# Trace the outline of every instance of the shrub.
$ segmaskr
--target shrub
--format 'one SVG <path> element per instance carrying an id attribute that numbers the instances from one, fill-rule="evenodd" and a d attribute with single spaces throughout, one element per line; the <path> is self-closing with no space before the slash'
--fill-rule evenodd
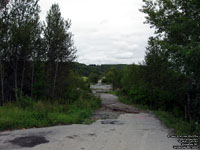
<path id="1" fill-rule="evenodd" d="M 91 73 L 89 76 L 89 82 L 92 83 L 97 83 L 99 78 L 98 74 L 94 73 Z"/>

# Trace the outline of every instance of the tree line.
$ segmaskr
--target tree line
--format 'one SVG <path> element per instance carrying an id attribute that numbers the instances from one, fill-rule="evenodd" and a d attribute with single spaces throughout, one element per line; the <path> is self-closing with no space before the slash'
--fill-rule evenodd
<path id="1" fill-rule="evenodd" d="M 124 64 L 103 64 L 99 65 L 93 64 L 88 65 L 76 62 L 75 63 L 74 61 L 72 70 L 77 73 L 81 75 L 82 76 L 88 77 L 91 73 L 94 73 L 100 75 L 98 76 L 102 76 L 112 68 L 121 69 L 125 67 L 126 66 L 128 65 Z"/>
<path id="2" fill-rule="evenodd" d="M 168 111 L 176 116 L 181 117 L 188 121 L 198 123 L 200 120 L 200 46 L 200 0 L 143 0 L 144 4 L 140 11 L 146 14 L 146 23 L 151 25 L 151 27 L 155 29 L 155 35 L 149 38 L 149 39 L 144 62 L 139 65 L 131 65 L 122 71 L 112 70 L 107 76 L 110 76 L 110 82 L 115 83 L 115 88 L 120 90 L 123 95 L 127 96 L 129 102 L 143 105 L 147 105 L 150 109 Z"/>
<path id="3" fill-rule="evenodd" d="M 1 82 L 0 91 L 0 105 L 10 101 L 16 101 L 20 99 L 20 97 L 25 96 L 31 97 L 35 99 L 48 98 L 46 99 L 65 98 L 66 86 L 69 84 L 68 78 L 72 62 L 76 59 L 76 49 L 74 45 L 72 33 L 69 31 L 71 24 L 71 20 L 65 20 L 61 15 L 60 9 L 58 4 L 53 4 L 47 14 L 45 23 L 41 21 L 39 16 L 40 8 L 38 4 L 38 0 L 12 0 L 1 3 L 0 16 L 0 84 Z"/>

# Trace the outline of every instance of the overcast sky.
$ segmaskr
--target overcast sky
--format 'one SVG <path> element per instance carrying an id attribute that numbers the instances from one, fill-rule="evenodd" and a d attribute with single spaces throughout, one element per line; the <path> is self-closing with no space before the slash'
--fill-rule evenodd
<path id="1" fill-rule="evenodd" d="M 82 63 L 89 64 L 129 64 L 141 62 L 144 60 L 145 51 L 145 47 L 147 46 L 148 37 L 152 35 L 153 31 L 148 24 L 143 24 L 144 20 L 145 22 L 144 14 L 139 11 L 143 4 L 142 0 L 40 0 L 41 11 L 41 17 L 44 21 L 46 14 L 50 7 L 54 3 L 58 3 L 61 9 L 62 16 L 66 19 L 70 18 L 72 22 L 71 31 L 74 35 L 74 41 L 78 51 L 77 54 L 78 56 L 77 61 Z"/>

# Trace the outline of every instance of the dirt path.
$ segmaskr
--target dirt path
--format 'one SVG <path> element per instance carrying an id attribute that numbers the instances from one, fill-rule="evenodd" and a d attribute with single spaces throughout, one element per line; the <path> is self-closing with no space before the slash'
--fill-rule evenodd
<path id="1" fill-rule="evenodd" d="M 91 86 L 95 94 L 100 96 L 102 100 L 102 108 L 95 112 L 93 118 L 98 120 L 90 125 L 78 125 L 59 126 L 44 128 L 23 130 L 19 130 L 0 133 L 0 150 L 12 150 L 16 149 L 27 150 L 173 150 L 173 145 L 179 145 L 176 139 L 170 139 L 167 137 L 168 131 L 153 114 L 141 112 L 134 108 L 127 105 L 121 103 L 117 101 L 117 97 L 111 94 L 101 93 L 112 88 L 109 86 L 99 84 L 95 86 Z"/>

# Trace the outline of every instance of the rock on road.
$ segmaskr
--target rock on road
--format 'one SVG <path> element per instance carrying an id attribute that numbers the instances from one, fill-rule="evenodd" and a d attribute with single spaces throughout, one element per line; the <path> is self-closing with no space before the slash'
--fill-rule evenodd
<path id="1" fill-rule="evenodd" d="M 94 113 L 93 118 L 98 120 L 90 125 L 80 125 L 80 124 L 42 128 L 34 129 L 20 130 L 12 131 L 0 132 L 0 150 L 67 150 L 173 150 L 173 145 L 179 145 L 176 139 L 170 139 L 166 136 L 169 134 L 169 130 L 163 126 L 157 118 L 153 114 L 149 113 L 142 112 L 132 107 L 118 102 L 117 97 L 111 94 L 101 93 L 105 90 L 109 90 L 109 86 L 104 86 L 99 84 L 95 86 L 92 86 L 93 92 L 100 96 L 102 100 L 102 107 Z"/>

